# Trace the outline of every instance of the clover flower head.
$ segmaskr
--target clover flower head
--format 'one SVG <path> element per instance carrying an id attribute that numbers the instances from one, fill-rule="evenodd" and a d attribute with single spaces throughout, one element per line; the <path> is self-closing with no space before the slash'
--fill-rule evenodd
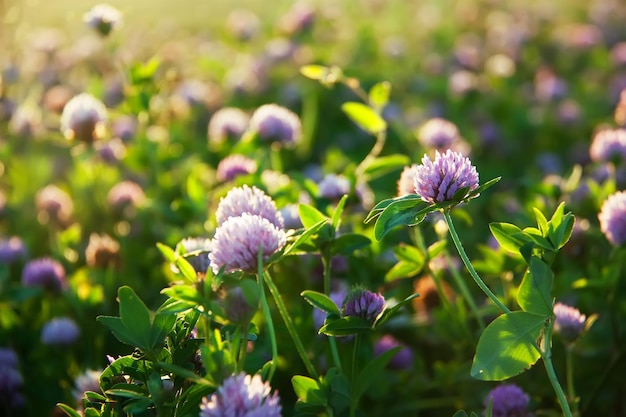
<path id="1" fill-rule="evenodd" d="M 417 166 L 415 177 L 415 192 L 425 201 L 432 204 L 437 203 L 443 203 L 451 200 L 456 192 L 461 189 L 467 187 L 469 192 L 477 188 L 479 179 L 476 169 L 468 158 L 459 153 L 449 150 L 442 154 L 436 151 L 434 162 L 425 154 L 422 160 L 422 164 Z"/>
<path id="2" fill-rule="evenodd" d="M 247 324 L 256 310 L 256 306 L 250 304 L 250 303 L 246 298 L 242 289 L 239 285 L 228 289 L 224 298 L 224 312 L 229 321 L 240 324 Z"/>
<path id="3" fill-rule="evenodd" d="M 609 242 L 616 246 L 620 246 L 626 242 L 626 191 L 621 191 L 615 193 L 608 197 L 602 205 L 601 210 L 598 216 L 600 224 L 601 230 L 604 234 Z"/>
<path id="4" fill-rule="evenodd" d="M 183 257 L 192 265 L 197 274 L 205 274 L 210 265 L 209 257 L 208 255 L 210 252 L 212 247 L 212 243 L 210 239 L 201 237 L 187 237 L 179 242 L 176 246 L 176 253 L 183 253 Z"/>
<path id="5" fill-rule="evenodd" d="M 284 224 L 285 229 L 298 229 L 303 227 L 299 214 L 298 208 L 298 204 L 289 204 L 279 210 L 280 213 L 283 218 Z"/>
<path id="6" fill-rule="evenodd" d="M 107 36 L 111 30 L 120 25 L 122 21 L 122 15 L 120 11 L 108 4 L 98 4 L 84 14 L 83 18 L 85 23 L 90 27 L 97 31 L 101 36 Z"/>
<path id="7" fill-rule="evenodd" d="M 278 143 L 286 145 L 293 145 L 300 142 L 302 135 L 301 121 L 297 115 L 287 108 L 274 104 L 268 104 L 258 107 L 250 119 L 250 130 L 258 134 L 261 140 L 265 141 Z"/>
<path id="8" fill-rule="evenodd" d="M 397 197 L 405 196 L 411 194 L 415 194 L 415 176 L 416 172 L 417 164 L 413 164 L 404 168 L 397 183 Z"/>
<path id="9" fill-rule="evenodd" d="M 348 178 L 342 175 L 331 174 L 324 175 L 324 177 L 318 185 L 318 193 L 319 197 L 326 198 L 332 200 L 337 200 L 350 192 L 350 182 Z"/>
<path id="10" fill-rule="evenodd" d="M 227 218 L 216 230 L 213 240 L 213 247 L 209 257 L 212 270 L 216 274 L 223 268 L 226 273 L 240 270 L 248 272 L 253 272 L 257 270 L 257 259 L 259 246 L 262 250 L 264 261 L 268 259 L 271 255 L 280 250 L 286 243 L 286 236 L 284 231 L 265 218 L 245 212 L 239 216 Z"/>
<path id="11" fill-rule="evenodd" d="M 374 355 L 378 356 L 391 349 L 400 346 L 401 348 L 389 362 L 389 366 L 390 368 L 402 370 L 411 368 L 414 359 L 412 350 L 408 347 L 390 335 L 385 335 L 377 341 L 374 346 Z"/>
<path id="12" fill-rule="evenodd" d="M 136 207 L 140 205 L 145 201 L 146 197 L 144 192 L 140 185 L 132 181 L 127 180 L 118 183 L 110 189 L 107 195 L 107 200 L 110 206 L 114 211 L 119 212 L 126 210 L 130 208 L 131 212 Z"/>
<path id="13" fill-rule="evenodd" d="M 72 98 L 64 107 L 61 117 L 61 131 L 67 139 L 75 139 L 90 143 L 104 135 L 103 134 L 104 124 L 108 117 L 107 110 L 104 104 L 99 100 L 90 94 L 86 93 L 82 93 Z"/>
<path id="14" fill-rule="evenodd" d="M 18 364 L 18 357 L 16 353 L 13 349 L 6 347 L 2 347 L 0 350 L 0 368 L 5 367 L 17 368 Z"/>
<path id="15" fill-rule="evenodd" d="M 282 216 L 278 211 L 273 200 L 261 190 L 256 187 L 250 187 L 246 185 L 231 189 L 226 196 L 221 199 L 216 211 L 216 217 L 218 225 L 222 224 L 231 217 L 236 217 L 245 213 L 253 215 L 257 215 L 268 220 L 277 228 L 282 229 L 284 224 Z"/>
<path id="16" fill-rule="evenodd" d="M 89 241 L 85 251 L 86 262 L 88 266 L 95 267 L 106 268 L 110 266 L 115 267 L 119 266 L 121 260 L 120 257 L 120 247 L 119 243 L 108 235 L 104 234 L 100 235 L 95 233 L 90 235 Z"/>
<path id="17" fill-rule="evenodd" d="M 99 381 L 102 370 L 95 370 L 87 369 L 76 377 L 74 381 L 74 389 L 72 390 L 72 394 L 76 402 L 80 405 L 85 392 L 89 391 L 98 393 L 102 394 L 102 390 Z"/>
<path id="18" fill-rule="evenodd" d="M 55 318 L 47 322 L 44 326 L 41 333 L 41 342 L 46 345 L 68 345 L 74 343 L 78 338 L 80 334 L 79 326 L 71 319 L 66 317 L 58 317 L 60 318 Z"/>
<path id="19" fill-rule="evenodd" d="M 596 133 L 592 139 L 592 143 L 589 149 L 589 154 L 593 162 L 609 162 L 617 159 L 626 160 L 626 129 L 605 129 Z"/>
<path id="20" fill-rule="evenodd" d="M 13 236 L 7 239 L 0 238 L 0 264 L 9 264 L 13 262 L 17 261 L 25 257 L 26 253 L 26 248 L 21 238 Z"/>
<path id="21" fill-rule="evenodd" d="M 51 220 L 63 225 L 69 221 L 74 211 L 74 204 L 69 194 L 63 190 L 52 184 L 39 190 L 35 196 L 35 204 L 37 209 L 40 214 L 40 220 L 44 223 Z"/>
<path id="22" fill-rule="evenodd" d="M 209 397 L 204 397 L 200 409 L 199 417 L 280 417 L 282 412 L 282 408 L 280 404 L 280 398 L 276 392 L 272 394 L 270 384 L 263 381 L 259 375 L 252 376 L 243 373 L 232 376 L 224 380 L 223 384 Z"/>
<path id="23" fill-rule="evenodd" d="M 453 144 L 460 139 L 458 128 L 455 124 L 442 118 L 432 118 L 425 122 L 418 130 L 418 141 L 426 148 L 433 148 L 439 150 L 444 150 L 452 147 Z"/>
<path id="24" fill-rule="evenodd" d="M 343 303 L 343 310 L 342 312 L 344 316 L 351 316 L 360 317 L 372 323 L 382 314 L 385 306 L 385 298 L 379 293 L 374 293 L 362 287 L 355 287 L 347 295 Z"/>
<path id="25" fill-rule="evenodd" d="M 586 315 L 580 313 L 578 309 L 559 302 L 557 302 L 554 306 L 553 310 L 555 315 L 554 331 L 562 336 L 567 341 L 573 341 L 581 335 L 585 327 L 586 319 Z"/>
<path id="26" fill-rule="evenodd" d="M 216 177 L 218 181 L 222 182 L 231 181 L 237 177 L 243 175 L 253 174 L 257 169 L 257 165 L 256 161 L 243 155 L 238 154 L 234 154 L 226 157 L 220 161 L 217 167 Z"/>
<path id="27" fill-rule="evenodd" d="M 492 417 L 526 417 L 528 414 L 529 397 L 521 388 L 514 384 L 502 384 L 491 390 L 487 395 L 484 401 L 485 408 L 487 408 L 490 400 L 493 399 L 492 406 Z"/>
<path id="28" fill-rule="evenodd" d="M 30 260 L 25 266 L 22 272 L 22 286 L 37 286 L 53 292 L 57 293 L 66 287 L 65 272 L 64 268 L 59 262 L 47 257 Z"/>

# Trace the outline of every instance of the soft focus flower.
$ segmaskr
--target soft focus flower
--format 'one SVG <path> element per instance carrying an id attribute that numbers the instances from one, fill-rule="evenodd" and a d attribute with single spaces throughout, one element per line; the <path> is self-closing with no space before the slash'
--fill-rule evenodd
<path id="1" fill-rule="evenodd" d="M 208 255 L 211 250 L 212 245 L 210 239 L 201 237 L 187 237 L 179 242 L 176 246 L 176 253 L 182 254 L 182 255 L 193 267 L 197 274 L 205 274 L 210 265 L 209 257 Z"/>
<path id="2" fill-rule="evenodd" d="M 565 340 L 570 342 L 573 341 L 580 336 L 585 327 L 586 317 L 583 313 L 582 315 L 579 310 L 573 307 L 557 302 L 554 306 L 553 310 L 555 315 L 554 331 L 562 336 Z"/>
<path id="3" fill-rule="evenodd" d="M 14 236 L 8 239 L 0 238 L 0 264 L 7 264 L 12 263 L 18 260 L 23 258 L 26 254 L 26 249 L 22 240 L 18 236 Z"/>
<path id="4" fill-rule="evenodd" d="M 528 414 L 528 409 L 529 397 L 521 388 L 514 384 L 502 384 L 491 390 L 487 395 L 484 401 L 485 410 L 492 398 L 492 417 L 526 417 Z"/>
<path id="5" fill-rule="evenodd" d="M 228 30 L 233 36 L 242 41 L 246 41 L 249 40 L 259 33 L 261 26 L 261 21 L 255 13 L 247 9 L 235 9 L 228 14 L 225 25 Z"/>
<path id="6" fill-rule="evenodd" d="M 426 154 L 422 160 L 422 164 L 416 168 L 415 183 L 415 191 L 425 201 L 429 203 L 443 203 L 451 200 L 454 195 L 459 189 L 468 188 L 467 193 L 477 188 L 479 179 L 476 169 L 468 158 L 458 153 L 448 150 L 445 154 L 441 154 L 437 151 L 433 162 Z"/>
<path id="7" fill-rule="evenodd" d="M 287 145 L 293 145 L 299 142 L 302 136 L 300 119 L 297 115 L 287 108 L 274 104 L 267 104 L 259 107 L 253 114 L 250 120 L 250 130 L 255 133 L 264 141 L 281 143 Z"/>
<path id="8" fill-rule="evenodd" d="M 299 214 L 298 208 L 298 204 L 289 204 L 279 210 L 280 213 L 283 218 L 284 222 L 284 229 L 298 229 L 303 227 Z"/>
<path id="9" fill-rule="evenodd" d="M 74 139 L 90 143 L 104 135 L 103 134 L 104 124 L 107 119 L 107 110 L 104 104 L 99 100 L 86 92 L 73 97 L 65 106 L 61 118 L 61 131 L 67 139 Z"/>
<path id="10" fill-rule="evenodd" d="M 400 197 L 411 194 L 415 194 L 415 177 L 417 165 L 418 164 L 414 164 L 410 166 L 406 166 L 403 170 L 397 183 L 397 197 Z"/>
<path id="11" fill-rule="evenodd" d="M 447 120 L 440 118 L 433 118 L 425 122 L 418 130 L 417 135 L 419 141 L 421 145 L 428 149 L 433 148 L 440 151 L 444 151 L 452 147 L 453 143 L 461 139 L 457 126 L 453 123 Z"/>
<path id="12" fill-rule="evenodd" d="M 420 296 L 413 299 L 412 302 L 418 321 L 429 321 L 432 317 L 432 312 L 437 308 L 442 305 L 442 300 L 439 292 L 438 292 L 436 283 L 431 275 L 425 275 L 414 282 L 414 292 L 420 294 Z M 454 303 L 455 294 L 453 290 L 443 279 L 441 282 L 444 295 L 451 303 Z"/>
<path id="13" fill-rule="evenodd" d="M 616 246 L 620 246 L 626 242 L 626 191 L 621 191 L 613 194 L 607 198 L 603 204 L 600 212 L 598 216 L 601 229 L 609 242 Z"/>
<path id="14" fill-rule="evenodd" d="M 599 162 L 610 162 L 618 159 L 622 160 L 626 160 L 626 129 L 604 129 L 594 135 L 589 151 L 592 161 Z"/>
<path id="15" fill-rule="evenodd" d="M 236 217 L 245 213 L 259 216 L 266 219 L 277 228 L 282 229 L 284 223 L 281 215 L 278 211 L 273 200 L 261 190 L 256 187 L 251 187 L 246 185 L 231 189 L 226 196 L 221 199 L 216 211 L 216 219 L 219 226 L 231 217 Z"/>
<path id="16" fill-rule="evenodd" d="M 1 347 L 0 350 L 0 368 L 5 367 L 13 368 L 17 368 L 18 364 L 18 357 L 16 353 L 13 349 L 5 347 Z"/>
<path id="17" fill-rule="evenodd" d="M 208 127 L 208 138 L 210 143 L 218 144 L 230 139 L 231 140 L 238 140 L 247 129 L 249 122 L 249 117 L 245 112 L 238 108 L 230 107 L 226 107 L 215 112 L 211 118 Z"/>
<path id="18" fill-rule="evenodd" d="M 119 266 L 121 261 L 120 256 L 120 246 L 118 242 L 106 234 L 100 235 L 94 233 L 90 235 L 88 246 L 85 251 L 86 261 L 87 265 L 91 267 L 97 267 L 102 268 L 113 267 L 115 268 Z"/>
<path id="19" fill-rule="evenodd" d="M 362 287 L 356 287 L 349 292 L 343 303 L 343 310 L 342 312 L 344 316 L 351 316 L 360 317 L 372 323 L 382 314 L 385 306 L 385 298 L 379 293 L 374 293 Z"/>
<path id="20" fill-rule="evenodd" d="M 37 286 L 53 292 L 59 292 L 66 286 L 65 275 L 65 271 L 62 265 L 58 262 L 48 257 L 45 257 L 29 261 L 25 266 L 22 272 L 22 284 L 25 286 Z"/>
<path id="21" fill-rule="evenodd" d="M 257 305 L 250 305 L 249 299 L 247 300 L 241 287 L 237 286 L 228 289 L 224 298 L 224 312 L 229 321 L 240 324 L 245 324 L 249 322 L 256 310 Z"/>
<path id="22" fill-rule="evenodd" d="M 24 405 L 24 398 L 18 390 L 22 386 L 24 381 L 22 376 L 18 369 L 18 357 L 14 350 L 10 348 L 0 348 L 0 402 L 7 407 L 3 407 L 3 411 L 9 411 L 5 408 L 17 408 Z"/>
<path id="23" fill-rule="evenodd" d="M 374 346 L 374 355 L 378 356 L 387 351 L 396 347 L 400 346 L 401 348 L 389 362 L 389 367 L 396 369 L 410 369 L 413 363 L 413 353 L 411 349 L 400 342 L 390 335 L 385 335 L 377 341 Z"/>
<path id="24" fill-rule="evenodd" d="M 101 370 L 91 370 L 87 369 L 76 377 L 74 381 L 74 389 L 72 390 L 72 394 L 77 404 L 80 406 L 85 393 L 86 391 L 94 392 L 102 394 L 102 390 L 100 386 L 99 379 L 102 372 Z"/>
<path id="25" fill-rule="evenodd" d="M 35 204 L 39 213 L 38 218 L 40 222 L 45 224 L 49 221 L 53 221 L 61 226 L 67 225 L 73 213 L 74 207 L 73 202 L 69 194 L 56 186 L 51 184 L 38 191 L 35 196 Z"/>
<path id="26" fill-rule="evenodd" d="M 275 393 L 271 394 L 271 388 L 268 382 L 263 382 L 259 374 L 253 376 L 241 373 L 227 378 L 214 394 L 209 397 L 204 397 L 200 409 L 199 417 L 280 417 L 282 410 L 279 396 Z"/>
<path id="27" fill-rule="evenodd" d="M 228 156 L 221 160 L 217 167 L 216 179 L 221 182 L 230 181 L 241 175 L 246 175 L 254 173 L 257 169 L 257 165 L 256 161 L 243 155 L 238 154 L 234 154 Z"/>
<path id="28" fill-rule="evenodd" d="M 122 181 L 111 188 L 107 196 L 108 203 L 115 212 L 126 212 L 128 211 L 133 212 L 136 207 L 142 204 L 145 200 L 145 194 L 140 185 L 132 181 Z"/>
<path id="29" fill-rule="evenodd" d="M 318 196 L 324 198 L 332 200 L 338 200 L 346 194 L 350 193 L 350 182 L 348 178 L 342 175 L 331 174 L 324 175 L 324 177 L 318 185 Z"/>
<path id="30" fill-rule="evenodd" d="M 99 156 L 103 161 L 109 164 L 114 164 L 118 162 L 123 159 L 126 155 L 127 151 L 122 139 L 118 138 L 114 138 L 109 140 L 97 142 L 95 146 Z"/>
<path id="31" fill-rule="evenodd" d="M 223 267 L 225 272 L 230 272 L 238 270 L 253 272 L 257 270 L 257 259 L 259 247 L 262 249 L 264 261 L 286 244 L 286 237 L 284 231 L 265 218 L 245 212 L 239 216 L 227 218 L 216 230 L 213 241 L 212 251 L 209 255 L 212 271 L 217 274 Z"/>
<path id="32" fill-rule="evenodd" d="M 97 31 L 100 35 L 107 36 L 111 30 L 121 24 L 122 16 L 119 10 L 107 4 L 97 4 L 82 17 L 87 25 Z"/>
<path id="33" fill-rule="evenodd" d="M 316 14 L 314 8 L 306 2 L 301 1 L 293 4 L 293 5 L 286 14 L 281 17 L 279 24 L 280 29 L 286 34 L 293 36 L 310 29 L 314 22 Z"/>
<path id="34" fill-rule="evenodd" d="M 76 323 L 72 319 L 65 317 L 59 317 L 51 320 L 44 325 L 41 334 L 41 343 L 48 345 L 68 345 L 73 343 L 79 338 L 80 331 Z"/>

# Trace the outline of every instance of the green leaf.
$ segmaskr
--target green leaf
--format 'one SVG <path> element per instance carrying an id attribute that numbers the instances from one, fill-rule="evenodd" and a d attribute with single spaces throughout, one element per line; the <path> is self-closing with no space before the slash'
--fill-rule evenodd
<path id="1" fill-rule="evenodd" d="M 350 102 L 342 104 L 342 109 L 351 120 L 361 127 L 361 128 L 374 135 L 375 135 L 387 129 L 387 124 L 383 118 L 370 107 L 364 104 L 356 102 Z"/>
<path id="2" fill-rule="evenodd" d="M 374 382 L 383 380 L 383 376 L 382 373 L 384 369 L 391 360 L 397 354 L 401 347 L 397 346 L 382 353 L 378 356 L 374 358 L 362 369 L 357 378 L 354 390 L 354 397 L 359 399 L 365 392 Z"/>
<path id="3" fill-rule="evenodd" d="M 124 404 L 123 411 L 131 415 L 140 415 L 146 412 L 148 408 L 153 405 L 153 401 L 149 399 L 133 399 Z"/>
<path id="4" fill-rule="evenodd" d="M 167 371 L 177 376 L 184 378 L 193 382 L 197 384 L 210 386 L 215 387 L 211 382 L 190 370 L 177 365 L 164 362 L 157 362 L 157 365 Z"/>
<path id="5" fill-rule="evenodd" d="M 374 206 L 370 211 L 364 220 L 364 223 L 367 224 L 368 223 L 380 215 L 384 210 L 387 207 L 396 201 L 397 201 L 397 198 L 392 198 L 390 199 L 386 199 L 381 201 Z M 409 195 L 410 199 L 415 199 L 415 196 Z M 416 199 L 420 199 L 419 197 Z"/>
<path id="6" fill-rule="evenodd" d="M 490 180 L 480 186 L 474 190 L 468 193 L 466 200 L 473 198 L 486 190 L 501 180 L 501 177 L 497 177 Z"/>
<path id="7" fill-rule="evenodd" d="M 412 300 L 421 294 L 415 293 L 402 300 L 390 308 L 386 308 L 378 319 L 375 323 L 375 327 L 379 327 L 383 324 L 397 312 L 401 308 Z"/>
<path id="8" fill-rule="evenodd" d="M 160 312 L 155 314 L 151 328 L 151 340 L 150 349 L 154 349 L 163 343 L 167 335 L 171 332 L 174 327 L 176 320 L 176 316 L 174 315 Z"/>
<path id="9" fill-rule="evenodd" d="M 157 57 L 153 57 L 145 63 L 137 63 L 133 65 L 130 69 L 130 77 L 132 85 L 143 84 L 151 82 L 158 69 L 160 65 L 160 61 Z"/>
<path id="10" fill-rule="evenodd" d="M 329 336 L 345 336 L 372 330 L 372 324 L 368 321 L 360 317 L 348 316 L 349 317 L 344 317 L 328 322 L 317 331 L 321 334 L 325 334 Z"/>
<path id="11" fill-rule="evenodd" d="M 376 111 L 380 113 L 388 103 L 390 95 L 391 89 L 391 85 L 388 81 L 384 81 L 376 84 L 370 89 L 369 94 L 369 103 Z"/>
<path id="12" fill-rule="evenodd" d="M 161 290 L 161 293 L 173 299 L 178 300 L 186 301 L 197 304 L 203 304 L 203 298 L 200 294 L 195 286 L 191 285 L 176 285 L 171 287 L 167 287 Z"/>
<path id="13" fill-rule="evenodd" d="M 570 213 L 564 214 L 564 203 L 561 203 L 557 208 L 550 221 L 550 230 L 547 238 L 551 241 L 555 248 L 559 249 L 563 247 L 570 239 L 575 221 L 575 216 Z"/>
<path id="14" fill-rule="evenodd" d="M 539 359 L 540 354 L 537 342 L 546 320 L 545 316 L 522 311 L 518 311 L 499 316 L 487 327 L 480 337 L 471 370 L 471 375 L 475 378 L 482 380 L 500 381 L 515 376 L 529 369 Z"/>
<path id="15" fill-rule="evenodd" d="M 506 223 L 490 223 L 489 228 L 501 247 L 510 252 L 515 253 L 519 253 L 521 247 L 526 244 L 532 242 L 528 236 L 518 227 L 512 224 Z"/>
<path id="16" fill-rule="evenodd" d="M 322 220 L 309 227 L 300 235 L 298 237 L 292 244 L 287 247 L 283 253 L 283 257 L 291 253 L 301 245 L 305 244 L 309 239 L 319 231 L 326 225 L 328 224 L 328 219 L 326 218 Z"/>
<path id="17" fill-rule="evenodd" d="M 105 316 L 99 316 L 95 319 L 104 325 L 109 328 L 115 337 L 121 342 L 129 345 L 135 347 L 141 347 L 142 341 L 136 337 L 134 333 L 128 330 L 119 317 Z"/>
<path id="18" fill-rule="evenodd" d="M 375 179 L 394 171 L 402 169 L 410 163 L 410 159 L 408 156 L 401 154 L 390 155 L 376 158 L 370 163 L 364 171 L 370 181 L 371 180 Z"/>
<path id="19" fill-rule="evenodd" d="M 134 339 L 141 343 L 136 346 L 145 350 L 150 349 L 151 326 L 150 313 L 147 307 L 130 287 L 126 286 L 121 286 L 118 291 L 120 317 L 122 322 L 129 332 L 134 335 Z"/>
<path id="20" fill-rule="evenodd" d="M 174 250 L 168 246 L 162 243 L 158 242 L 156 245 L 159 250 L 167 261 L 171 263 L 175 263 L 177 255 L 176 254 Z"/>
<path id="21" fill-rule="evenodd" d="M 179 255 L 175 262 L 176 267 L 177 267 L 182 275 L 188 282 L 193 283 L 197 281 L 197 274 L 195 270 L 191 264 L 183 257 Z"/>
<path id="22" fill-rule="evenodd" d="M 526 227 L 523 231 L 528 239 L 534 243 L 537 246 L 546 250 L 550 251 L 554 251 L 555 249 L 553 245 L 547 239 L 543 237 L 540 230 L 536 228 L 530 227 Z"/>
<path id="23" fill-rule="evenodd" d="M 553 280 L 553 273 L 547 264 L 537 257 L 533 255 L 530 260 L 530 265 L 519 287 L 517 295 L 517 301 L 521 308 L 525 311 L 548 317 L 552 315 L 552 301 L 551 292 Z"/>
<path id="24" fill-rule="evenodd" d="M 447 245 L 447 240 L 440 240 L 430 245 L 427 249 L 428 255 L 428 259 L 432 259 L 439 255 L 446 247 Z"/>
<path id="25" fill-rule="evenodd" d="M 376 240 L 380 240 L 395 227 L 400 226 L 413 226 L 419 224 L 429 212 L 439 209 L 437 205 L 427 205 L 427 203 L 421 200 L 410 199 L 408 200 L 398 200 L 387 206 L 378 218 L 376 222 L 374 231 Z"/>
<path id="26" fill-rule="evenodd" d="M 323 390 L 321 390 L 317 381 L 309 377 L 298 375 L 292 376 L 292 386 L 299 400 L 307 404 L 325 406 L 327 403 L 327 399 Z"/>
<path id="27" fill-rule="evenodd" d="M 464 410 L 460 410 L 456 412 L 455 413 L 452 417 L 468 417 L 468 415 Z"/>
<path id="28" fill-rule="evenodd" d="M 81 414 L 76 411 L 71 407 L 65 404 L 61 403 L 56 403 L 57 407 L 61 408 L 69 417 L 82 417 Z"/>
<path id="29" fill-rule="evenodd" d="M 408 262 L 413 263 L 418 266 L 423 265 L 425 261 L 425 257 L 422 251 L 418 248 L 414 246 L 402 242 L 392 249 L 396 257 L 400 260 Z"/>
<path id="30" fill-rule="evenodd" d="M 323 84 L 328 86 L 333 84 L 337 82 L 343 78 L 343 73 L 341 69 L 337 66 L 333 66 L 329 67 L 318 65 L 305 65 L 300 68 L 300 73 L 307 78 L 319 81 Z"/>
<path id="31" fill-rule="evenodd" d="M 333 254 L 344 255 L 350 255 L 356 250 L 364 248 L 371 244 L 371 240 L 368 238 L 362 235 L 354 233 L 346 233 L 341 235 L 332 242 L 331 250 Z"/>
<path id="32" fill-rule="evenodd" d="M 143 400 L 150 400 L 144 386 L 140 385 L 132 384 L 120 383 L 115 385 L 110 389 L 105 391 L 105 394 L 113 396 L 117 396 L 127 398 Z"/>
<path id="33" fill-rule="evenodd" d="M 101 415 L 99 411 L 92 407 L 87 407 L 84 411 L 84 417 L 100 417 Z"/>
<path id="34" fill-rule="evenodd" d="M 538 226 L 542 236 L 547 236 L 548 234 L 549 228 L 547 219 L 545 217 L 541 211 L 535 207 L 533 207 L 533 211 L 535 215 L 537 222 Z"/>
<path id="35" fill-rule="evenodd" d="M 328 314 L 334 314 L 340 316 L 340 311 L 338 307 L 333 300 L 324 294 L 316 291 L 310 290 L 304 290 L 300 295 L 310 304 L 316 308 L 320 309 Z"/>
<path id="36" fill-rule="evenodd" d="M 302 223 L 305 228 L 309 228 L 314 226 L 318 223 L 323 220 L 328 220 L 330 219 L 314 207 L 303 203 L 299 203 L 298 209 L 299 215 Z"/>
<path id="37" fill-rule="evenodd" d="M 400 279 L 409 278 L 414 276 L 421 272 L 423 268 L 423 264 L 418 264 L 401 260 L 398 262 L 385 274 L 384 281 L 388 283 Z"/>
<path id="38" fill-rule="evenodd" d="M 337 206 L 334 211 L 332 216 L 332 220 L 331 224 L 335 230 L 339 227 L 340 220 L 346 203 L 349 196 L 345 195 L 340 199 L 340 200 L 337 205 Z"/>

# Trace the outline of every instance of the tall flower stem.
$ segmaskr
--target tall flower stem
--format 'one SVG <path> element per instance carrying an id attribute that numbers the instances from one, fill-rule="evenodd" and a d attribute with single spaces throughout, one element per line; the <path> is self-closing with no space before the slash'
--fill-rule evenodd
<path id="1" fill-rule="evenodd" d="M 363 177 L 364 173 L 367 168 L 376 158 L 382 151 L 384 147 L 386 140 L 386 130 L 382 130 L 376 134 L 376 141 L 374 145 L 366 157 L 360 163 L 355 170 L 355 175 L 357 179 L 364 182 L 365 179 Z"/>
<path id="2" fill-rule="evenodd" d="M 469 306 L 472 312 L 475 317 L 481 331 L 484 331 L 485 327 L 482 317 L 474 300 L 464 279 L 460 275 L 459 271 L 452 267 L 450 269 L 454 280 L 463 295 Z M 452 265 L 451 261 L 451 257 L 448 250 L 445 248 L 444 253 L 448 265 Z"/>
<path id="3" fill-rule="evenodd" d="M 360 341 L 361 335 L 357 333 L 355 335 L 353 349 L 352 362 L 350 380 L 351 387 L 354 392 L 355 385 L 356 387 L 356 374 L 358 363 L 358 354 L 360 345 Z M 356 413 L 356 408 L 359 398 L 357 398 L 352 391 L 350 409 L 350 417 L 354 417 Z"/>
<path id="4" fill-rule="evenodd" d="M 325 295 L 330 296 L 330 281 L 331 263 L 330 256 L 325 253 L 322 253 L 323 272 L 324 286 L 324 291 Z M 341 373 L 342 367 L 335 338 L 334 336 L 328 336 L 329 343 L 334 363 L 337 368 Z"/>
<path id="5" fill-rule="evenodd" d="M 258 273 L 257 277 L 258 281 L 260 297 L 260 301 L 265 317 L 268 330 L 270 337 L 272 356 L 270 367 L 267 380 L 271 381 L 276 369 L 278 361 L 278 353 L 276 336 L 273 321 L 265 293 L 265 289 L 263 284 L 264 280 L 262 249 L 259 247 L 257 262 L 258 268 Z"/>
<path id="6" fill-rule="evenodd" d="M 574 343 L 568 343 L 565 348 L 566 370 L 566 379 L 567 393 L 572 409 L 572 413 L 574 417 L 576 417 L 579 415 L 578 406 L 578 400 L 576 397 L 574 382 L 573 371 L 573 353 Z"/>
<path id="7" fill-rule="evenodd" d="M 467 255 L 459 238 L 452 220 L 449 210 L 444 210 L 443 213 L 445 219 L 452 239 L 462 260 L 475 282 L 488 297 L 505 313 L 509 313 L 512 311 L 499 300 L 495 294 L 491 291 L 478 274 L 471 263 Z"/>
<path id="8" fill-rule="evenodd" d="M 565 417 L 573 417 L 567 398 L 557 378 L 552 362 L 551 344 L 552 342 L 552 323 L 546 323 L 544 330 L 544 335 L 542 339 L 540 353 L 550 381 L 557 396 L 560 405 Z"/>
<path id="9" fill-rule="evenodd" d="M 264 280 L 268 287 L 273 297 L 281 315 L 289 333 L 304 364 L 310 376 L 317 380 L 318 375 L 311 361 L 307 355 L 303 344 L 297 332 L 294 324 L 291 318 L 278 289 L 267 271 L 264 274 Z"/>

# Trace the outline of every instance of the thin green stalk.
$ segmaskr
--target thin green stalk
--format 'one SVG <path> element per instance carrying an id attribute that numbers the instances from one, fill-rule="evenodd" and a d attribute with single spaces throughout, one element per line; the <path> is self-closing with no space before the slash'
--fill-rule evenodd
<path id="1" fill-rule="evenodd" d="M 325 295 L 330 296 L 330 280 L 331 264 L 330 257 L 325 254 L 322 255 L 324 285 L 324 289 Z M 334 364 L 337 369 L 342 373 L 342 366 L 337 347 L 336 341 L 334 336 L 328 336 L 329 343 Z"/>
<path id="2" fill-rule="evenodd" d="M 354 417 L 356 412 L 356 407 L 359 399 L 354 395 L 354 391 L 356 384 L 356 371 L 358 363 L 358 354 L 360 342 L 360 334 L 355 334 L 353 349 L 350 381 L 352 393 L 351 398 L 350 413 L 350 417 Z"/>
<path id="3" fill-rule="evenodd" d="M 278 361 L 278 352 L 276 336 L 273 321 L 267 300 L 263 283 L 263 265 L 262 250 L 259 246 L 258 257 L 258 277 L 257 275 L 260 295 L 260 302 L 262 306 L 265 317 L 268 330 L 270 337 L 272 356 L 272 360 L 271 362 L 267 380 L 270 381 L 275 373 Z"/>
<path id="4" fill-rule="evenodd" d="M 444 210 L 443 212 L 450 234 L 462 260 L 475 282 L 488 297 L 505 313 L 509 313 L 512 311 L 502 303 L 497 297 L 487 286 L 477 273 L 470 261 L 464 249 L 453 224 L 449 210 Z"/>
<path id="5" fill-rule="evenodd" d="M 567 398 L 559 382 L 554 369 L 551 356 L 552 330 L 552 323 L 547 323 L 544 328 L 544 336 L 542 340 L 542 345 L 540 352 L 550 381 L 556 394 L 565 417 L 573 417 Z"/>
<path id="6" fill-rule="evenodd" d="M 460 275 L 458 270 L 452 266 L 452 260 L 448 250 L 446 248 L 444 251 L 444 255 L 448 264 L 450 266 L 450 270 L 454 280 L 463 295 L 464 299 L 467 301 L 472 312 L 475 317 L 481 331 L 484 331 L 485 327 L 482 317 L 465 281 Z"/>
<path id="7" fill-rule="evenodd" d="M 355 170 L 355 175 L 358 180 L 364 181 L 363 175 L 368 166 L 374 161 L 377 156 L 381 153 L 386 141 L 386 130 L 381 130 L 376 136 L 376 141 L 374 145 L 368 154 L 357 167 Z"/>
<path id="8" fill-rule="evenodd" d="M 279 291 L 268 272 L 266 271 L 263 276 L 266 283 L 273 297 L 289 333 L 304 364 L 310 376 L 317 380 L 318 375 L 311 361 L 307 355 L 303 344 L 297 332 L 294 324 L 281 296 Z"/>
<path id="9" fill-rule="evenodd" d="M 568 395 L 572 410 L 572 414 L 576 417 L 579 415 L 578 406 L 578 400 L 576 396 L 575 388 L 574 384 L 573 359 L 573 353 L 574 343 L 568 343 L 565 348 L 566 368 L 566 377 L 567 395 Z"/>

